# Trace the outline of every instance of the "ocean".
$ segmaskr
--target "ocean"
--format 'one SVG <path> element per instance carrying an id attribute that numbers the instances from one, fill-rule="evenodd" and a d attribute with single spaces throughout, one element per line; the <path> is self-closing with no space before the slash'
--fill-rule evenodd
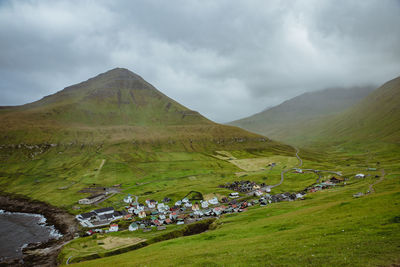
<path id="1" fill-rule="evenodd" d="M 40 242 L 42 243 L 54 238 L 57 239 L 63 236 L 51 225 L 46 225 L 46 219 L 43 215 L 26 213 L 10 212 L 0 210 L 0 262 L 5 259 L 22 258 L 22 248 L 26 247 L 28 244 Z"/>

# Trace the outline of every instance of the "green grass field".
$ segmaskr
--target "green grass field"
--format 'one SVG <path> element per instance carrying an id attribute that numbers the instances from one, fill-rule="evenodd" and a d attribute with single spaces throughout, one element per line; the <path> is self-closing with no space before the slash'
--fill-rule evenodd
<path id="1" fill-rule="evenodd" d="M 77 265 L 88 266 L 176 266 L 188 265 L 203 266 L 252 266 L 266 265 L 279 266 L 383 266 L 399 262 L 400 242 L 399 226 L 400 206 L 400 170 L 395 153 L 381 158 L 376 155 L 357 152 L 312 158 L 308 153 L 302 167 L 324 170 L 342 171 L 344 176 L 349 178 L 346 186 L 307 195 L 304 201 L 274 203 L 265 207 L 252 207 L 246 213 L 226 215 L 217 221 L 217 229 L 193 236 L 183 237 L 152 244 L 146 247 L 118 255 L 80 263 Z M 228 160 L 217 159 L 214 152 L 154 151 L 132 150 L 130 146 L 114 145 L 98 149 L 88 146 L 84 149 L 74 146 L 66 148 L 54 147 L 32 159 L 22 150 L 13 154 L 2 167 L 1 187 L 4 191 L 26 195 L 66 209 L 75 215 L 98 207 L 77 205 L 77 201 L 86 195 L 77 191 L 94 183 L 103 186 L 111 186 L 121 182 L 122 192 L 103 202 L 99 207 L 112 205 L 116 208 L 122 208 L 125 204 L 122 200 L 127 193 L 138 195 L 141 202 L 148 198 L 161 199 L 168 195 L 174 201 L 180 199 L 190 191 L 198 191 L 205 195 L 213 194 L 227 195 L 230 191 L 217 185 L 238 180 L 251 180 L 261 183 L 274 184 L 279 182 L 281 170 L 297 165 L 294 157 L 284 152 L 278 156 L 270 151 L 254 150 L 230 150 L 230 154 L 240 160 L 249 160 L 270 158 L 277 162 L 277 167 L 254 171 L 245 171 Z M 59 257 L 61 263 L 65 263 L 67 258 L 111 251 L 129 245 L 129 241 L 124 240 L 119 246 L 104 247 L 102 239 L 113 237 L 132 239 L 133 244 L 137 238 L 150 239 L 156 233 L 122 232 L 104 236 L 81 238 L 73 241 L 63 249 Z M 299 174 L 288 172 L 283 184 L 273 189 L 273 193 L 300 191 L 317 181 L 318 176 L 313 173 Z M 376 192 L 360 198 L 352 198 L 353 193 L 361 192 L 366 193 L 370 185 L 376 181 L 375 175 L 380 175 L 380 170 L 367 172 L 366 167 L 384 168 L 386 173 L 385 179 L 374 187 Z M 360 172 L 370 174 L 366 179 L 358 180 L 351 177 Z M 98 170 L 104 159 L 104 165 Z"/>
<path id="2" fill-rule="evenodd" d="M 205 194 L 228 194 L 229 190 L 218 188 L 218 185 L 241 179 L 248 179 L 260 182 L 274 183 L 280 179 L 280 172 L 287 164 L 279 164 L 271 171 L 246 172 L 245 176 L 239 177 L 235 174 L 244 171 L 228 161 L 217 159 L 213 156 L 213 152 L 157 151 L 152 152 L 132 149 L 129 145 L 115 145 L 98 150 L 94 147 L 87 146 L 83 149 L 76 146 L 66 148 L 62 147 L 52 148 L 32 159 L 29 158 L 24 150 L 18 150 L 1 163 L 0 184 L 5 192 L 21 194 L 44 201 L 56 206 L 63 207 L 73 213 L 80 213 L 84 210 L 89 210 L 94 208 L 82 205 L 80 210 L 73 209 L 78 200 L 88 195 L 78 191 L 95 183 L 100 186 L 108 187 L 118 184 L 122 184 L 122 193 L 114 196 L 101 204 L 102 206 L 113 205 L 121 206 L 123 197 L 128 193 L 139 196 L 139 200 L 143 201 L 148 198 L 161 199 L 167 196 L 174 200 L 178 200 L 191 191 L 199 191 Z M 257 151 L 257 155 L 246 151 L 247 157 L 262 157 L 271 156 L 271 151 Z M 104 159 L 104 164 L 100 171 L 99 168 Z M 281 158 L 293 158 L 282 155 Z M 283 150 L 282 154 L 287 154 Z"/>
<path id="3" fill-rule="evenodd" d="M 398 172 L 389 174 L 382 183 L 376 185 L 376 193 L 359 198 L 353 198 L 352 193 L 366 191 L 373 178 L 362 180 L 351 180 L 347 186 L 311 194 L 304 201 L 284 202 L 273 204 L 266 207 L 255 207 L 244 213 L 225 216 L 219 220 L 217 229 L 197 235 L 160 242 L 138 250 L 119 255 L 81 263 L 77 266 L 227 266 L 344 266 L 384 266 L 399 262 L 400 248 L 400 197 L 399 176 Z"/>

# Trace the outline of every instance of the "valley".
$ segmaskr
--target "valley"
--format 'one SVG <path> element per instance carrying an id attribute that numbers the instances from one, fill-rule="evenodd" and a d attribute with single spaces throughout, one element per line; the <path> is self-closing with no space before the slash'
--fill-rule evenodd
<path id="1" fill-rule="evenodd" d="M 0 128 L 0 193 L 10 198 L 22 196 L 32 202 L 41 201 L 68 214 L 77 226 L 53 255 L 58 259 L 52 264 L 86 266 L 219 266 L 223 265 L 252 266 L 268 265 L 275 266 L 388 266 L 399 263 L 400 221 L 400 168 L 396 124 L 389 129 L 384 122 L 379 122 L 387 134 L 381 139 L 378 134 L 367 140 L 364 134 L 350 140 L 340 141 L 347 136 L 355 135 L 360 130 L 349 127 L 354 109 L 358 117 L 366 112 L 360 110 L 366 104 L 360 104 L 342 114 L 335 114 L 339 124 L 326 135 L 318 135 L 310 147 L 301 141 L 294 146 L 237 127 L 218 124 L 187 108 L 164 95 L 139 76 L 125 69 L 117 68 L 27 105 L 0 108 L 0 121 L 4 127 Z M 398 79 L 383 87 L 393 99 L 398 90 Z M 366 99 L 379 98 L 382 90 L 378 89 Z M 396 117 L 397 108 L 385 107 Z M 347 134 L 337 134 L 336 129 L 343 129 Z M 365 122 L 362 127 L 370 129 L 366 120 L 358 119 Z M 29 253 L 41 253 L 39 249 Z"/>

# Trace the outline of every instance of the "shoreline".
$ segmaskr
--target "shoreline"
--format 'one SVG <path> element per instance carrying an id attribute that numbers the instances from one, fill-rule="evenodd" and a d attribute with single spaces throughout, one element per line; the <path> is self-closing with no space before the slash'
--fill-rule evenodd
<path id="1" fill-rule="evenodd" d="M 12 194 L 0 191 L 0 209 L 10 212 L 14 212 L 34 214 L 38 214 L 44 216 L 46 220 L 46 224 L 55 226 L 53 227 L 62 234 L 62 237 L 58 239 L 51 239 L 44 243 L 31 243 L 23 249 L 23 258 L 11 259 L 0 262 L 0 266 L 7 266 L 11 265 L 16 266 L 57 266 L 57 258 L 62 246 L 74 238 L 74 234 L 78 231 L 79 227 L 74 216 L 65 211 L 60 208 L 52 206 L 44 202 L 33 200 L 21 195 Z"/>

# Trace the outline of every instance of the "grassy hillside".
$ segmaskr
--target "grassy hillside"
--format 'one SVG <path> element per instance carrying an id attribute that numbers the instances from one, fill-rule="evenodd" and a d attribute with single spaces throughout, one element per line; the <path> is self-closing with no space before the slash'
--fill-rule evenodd
<path id="1" fill-rule="evenodd" d="M 201 140 L 198 142 L 212 142 L 221 139 L 223 143 L 233 140 L 244 140 L 261 138 L 261 136 L 237 128 L 220 125 L 208 120 L 197 112 L 190 110 L 164 95 L 139 76 L 125 69 L 114 69 L 79 84 L 68 87 L 59 92 L 32 103 L 20 106 L 0 108 L 0 143 L 4 144 L 33 143 L 104 142 L 132 141 L 143 142 L 158 142 L 165 143 L 186 140 Z"/>
<path id="2" fill-rule="evenodd" d="M 82 210 L 74 210 L 78 200 L 88 195 L 78 192 L 82 189 L 97 184 L 103 187 L 110 187 L 116 184 L 122 184 L 122 194 L 132 193 L 145 198 L 151 197 L 163 199 L 165 195 L 177 200 L 192 190 L 199 191 L 205 194 L 227 192 L 218 188 L 218 185 L 238 179 L 237 173 L 243 172 L 243 170 L 230 163 L 217 158 L 212 150 L 205 151 L 178 150 L 176 146 L 169 150 L 164 148 L 150 147 L 146 149 L 131 143 L 121 143 L 110 145 L 71 145 L 51 147 L 47 149 L 41 148 L 33 150 L 24 147 L 11 149 L 1 149 L 0 174 L 0 184 L 2 191 L 21 194 L 44 201 L 56 206 L 61 206 L 73 213 L 80 212 Z M 288 152 L 287 147 L 278 147 L 272 144 L 269 149 L 259 150 L 246 149 L 230 151 L 240 158 L 273 157 L 280 155 L 285 158 L 294 156 L 294 150 Z M 248 172 L 248 178 L 264 181 L 266 175 L 262 172 Z M 281 164 L 270 174 L 271 183 L 279 180 L 280 169 L 285 166 Z M 115 201 L 121 201 L 123 196 L 119 194 L 100 205 L 108 206 Z M 220 144 L 219 149 L 225 148 Z"/>
<path id="3" fill-rule="evenodd" d="M 23 120 L 14 126 L 30 122 L 44 124 L 48 123 L 62 125 L 104 126 L 109 125 L 129 125 L 142 126 L 196 124 L 211 124 L 213 123 L 196 112 L 190 110 L 164 95 L 139 76 L 125 69 L 116 68 L 79 84 L 68 87 L 59 92 L 32 103 L 21 106 L 2 109 L 2 119 L 4 123 L 11 122 L 6 126 L 13 127 L 12 123 L 18 119 Z"/>
<path id="4" fill-rule="evenodd" d="M 357 192 L 366 192 L 370 184 L 375 183 L 377 179 L 372 176 L 364 180 L 350 179 L 346 186 L 311 194 L 303 201 L 287 202 L 272 204 L 266 207 L 254 207 L 245 213 L 225 215 L 217 221 L 215 229 L 201 234 L 161 242 L 133 251 L 118 255 L 80 263 L 76 266 L 227 266 L 370 266 L 388 266 L 400 262 L 400 234 L 399 205 L 400 187 L 399 180 L 400 170 L 398 165 L 387 166 L 385 179 L 380 183 L 375 185 L 375 192 L 361 198 L 353 198 L 352 195 Z M 361 169 L 344 167 L 345 177 Z M 72 243 L 70 248 L 80 249 L 89 243 Z M 125 233 L 124 238 L 136 237 L 137 233 Z M 66 248 L 65 254 L 72 249 Z M 296 175 L 298 180 L 303 175 Z M 97 245 L 94 241 L 92 249 Z"/>
<path id="5" fill-rule="evenodd" d="M 234 121 L 228 124 L 240 127 L 247 130 L 265 135 L 276 140 L 286 141 L 290 140 L 297 135 L 296 128 L 300 127 L 304 124 L 308 124 L 339 113 L 355 104 L 368 94 L 373 91 L 374 87 L 355 87 L 346 89 L 340 88 L 334 88 L 313 92 L 305 93 L 286 101 L 279 105 L 265 110 L 249 117 Z"/>
<path id="6" fill-rule="evenodd" d="M 334 153 L 346 153 L 349 155 L 356 155 L 367 157 L 372 153 L 377 153 L 384 157 L 393 159 L 400 147 L 400 76 L 386 83 L 369 94 L 356 104 L 336 114 L 325 115 L 319 118 L 315 117 L 308 120 L 299 120 L 295 122 L 288 120 L 282 112 L 277 113 L 275 120 L 279 120 L 281 115 L 283 123 L 275 129 L 271 129 L 268 133 L 275 138 L 300 147 L 306 147 L 313 150 Z M 271 127 L 275 125 L 272 121 Z M 246 126 L 248 130 L 252 128 Z M 295 119 L 297 115 L 293 115 Z"/>
<path id="7" fill-rule="evenodd" d="M 329 121 L 317 132 L 319 138 L 324 138 L 324 136 L 329 136 L 335 140 L 354 140 L 373 141 L 373 140 L 399 143 L 400 139 L 400 76 L 386 83 L 363 99 L 363 100 L 353 107 Z"/>

